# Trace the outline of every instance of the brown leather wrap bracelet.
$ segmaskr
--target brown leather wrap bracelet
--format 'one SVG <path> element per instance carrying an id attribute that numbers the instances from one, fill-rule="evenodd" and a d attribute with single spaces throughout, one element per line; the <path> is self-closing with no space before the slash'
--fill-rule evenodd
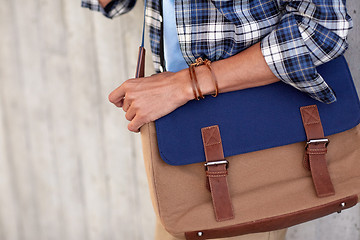
<path id="1" fill-rule="evenodd" d="M 210 72 L 212 77 L 211 77 L 214 84 L 215 89 L 215 93 L 211 95 L 214 97 L 217 97 L 219 93 L 218 83 L 216 79 L 216 77 L 212 69 L 211 65 L 211 61 L 207 59 L 204 60 L 200 57 L 196 59 L 195 63 L 192 63 L 189 67 L 189 72 L 191 80 L 194 96 L 196 100 L 204 99 L 205 98 L 202 93 L 197 79 L 195 67 L 203 65 L 206 65 Z"/>
<path id="2" fill-rule="evenodd" d="M 191 73 L 190 72 L 192 80 L 192 81 L 194 84 L 192 85 L 195 85 L 197 92 L 197 100 L 202 99 L 204 99 L 205 98 L 202 93 L 200 88 L 199 85 L 197 78 L 195 69 L 195 65 L 191 64 L 189 68 Z"/>
<path id="3" fill-rule="evenodd" d="M 215 87 L 215 94 L 211 95 L 214 97 L 217 97 L 219 93 L 218 83 L 215 75 L 212 69 L 211 65 L 211 61 L 207 59 L 206 60 L 205 58 L 204 63 L 208 68 L 211 73 L 213 82 Z"/>

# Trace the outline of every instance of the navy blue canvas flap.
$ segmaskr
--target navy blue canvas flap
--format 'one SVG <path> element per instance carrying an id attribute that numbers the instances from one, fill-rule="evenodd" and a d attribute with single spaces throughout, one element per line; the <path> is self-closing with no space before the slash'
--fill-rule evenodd
<path id="1" fill-rule="evenodd" d="M 360 121 L 360 107 L 358 97 L 346 62 L 344 57 L 340 57 L 318 67 L 318 71 L 336 94 L 337 102 L 330 104 L 323 104 L 311 98 L 307 95 L 281 82 L 265 86 L 221 94 L 215 98 L 208 96 L 203 100 L 190 102 L 164 117 L 155 121 L 160 155 L 165 162 L 172 165 L 183 165 L 201 162 L 205 161 L 204 153 L 201 135 L 201 128 L 214 125 L 219 125 L 225 157 L 294 143 L 307 140 L 301 119 L 300 110 L 301 106 L 317 104 L 324 130 L 326 136 L 341 132 L 355 127 Z"/>

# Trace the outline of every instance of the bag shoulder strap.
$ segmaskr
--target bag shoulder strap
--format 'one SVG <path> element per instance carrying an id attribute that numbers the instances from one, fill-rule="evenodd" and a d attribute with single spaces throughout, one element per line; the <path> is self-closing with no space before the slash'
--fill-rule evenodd
<path id="1" fill-rule="evenodd" d="M 145 28 L 145 16 L 146 12 L 147 0 L 145 0 L 144 5 L 144 15 L 143 20 L 142 35 L 141 46 L 140 44 L 139 50 L 137 64 L 136 70 L 135 77 L 136 78 L 144 77 L 145 73 L 145 55 L 146 51 L 144 47 Z"/>

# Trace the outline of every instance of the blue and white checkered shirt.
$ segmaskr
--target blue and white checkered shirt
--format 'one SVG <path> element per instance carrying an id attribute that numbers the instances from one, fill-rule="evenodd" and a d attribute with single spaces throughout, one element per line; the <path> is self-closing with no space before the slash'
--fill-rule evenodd
<path id="1" fill-rule="evenodd" d="M 352 21 L 346 10 L 345 0 L 210 0 L 175 0 L 175 9 L 178 37 L 184 58 L 188 64 L 194 62 L 196 58 L 201 57 L 214 61 L 227 58 L 240 52 L 261 40 L 261 50 L 266 61 L 273 73 L 284 82 L 308 94 L 315 99 L 325 103 L 330 103 L 336 101 L 336 97 L 331 89 L 317 72 L 315 67 L 331 60 L 343 54 L 348 45 L 346 39 L 348 32 L 352 27 Z M 160 59 L 162 20 L 161 0 L 147 0 L 146 21 L 149 28 L 152 53 L 156 71 L 160 73 Z M 82 6 L 94 10 L 100 11 L 109 18 L 128 12 L 135 4 L 135 0 L 114 0 L 103 9 L 96 0 L 82 0 Z"/>

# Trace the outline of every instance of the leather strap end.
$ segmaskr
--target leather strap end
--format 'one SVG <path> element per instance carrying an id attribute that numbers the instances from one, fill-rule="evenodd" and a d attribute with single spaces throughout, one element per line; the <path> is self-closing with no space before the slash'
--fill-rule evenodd
<path id="1" fill-rule="evenodd" d="M 326 156 L 327 148 L 325 142 L 320 141 L 317 143 L 311 143 L 307 145 L 306 150 L 306 155 L 305 160 L 308 160 L 308 164 L 306 163 L 303 165 L 311 167 L 310 168 L 315 189 L 318 197 L 324 197 L 331 196 L 335 194 L 335 190 L 331 180 L 327 165 Z M 304 127 L 308 141 L 313 140 L 324 140 L 324 135 L 323 128 L 321 122 L 319 113 L 316 105 L 311 105 L 309 106 L 301 107 L 300 110 Z"/>
<path id="2" fill-rule="evenodd" d="M 229 192 L 227 178 L 227 164 L 216 164 L 207 166 L 207 170 L 206 173 L 210 188 L 215 215 L 216 221 L 223 221 L 233 219 L 234 217 L 233 209 Z M 224 159 L 222 144 L 220 134 L 219 128 L 216 124 L 216 126 L 207 127 L 201 129 L 205 153 L 206 161 L 208 163 L 212 162 L 213 163 Z"/>

